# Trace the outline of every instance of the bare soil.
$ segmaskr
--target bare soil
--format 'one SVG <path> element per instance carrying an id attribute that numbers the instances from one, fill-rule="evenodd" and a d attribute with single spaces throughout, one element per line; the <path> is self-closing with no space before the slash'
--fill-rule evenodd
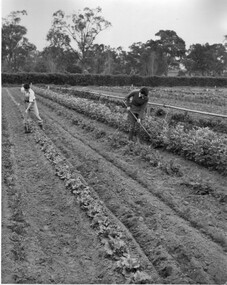
<path id="1" fill-rule="evenodd" d="M 179 167 L 182 175 L 169 171 L 168 167 L 153 166 L 130 151 L 127 144 L 120 145 L 113 141 L 113 136 L 123 138 L 127 135 L 48 100 L 37 96 L 38 106 L 45 123 L 45 131 L 37 129 L 25 135 L 22 122 L 23 103 L 19 88 L 2 88 L 2 283 L 45 283 L 76 284 L 80 283 L 107 284 L 123 284 L 127 282 L 127 276 L 116 269 L 116 260 L 108 255 L 88 216 L 78 203 L 75 196 L 67 190 L 63 181 L 57 177 L 53 165 L 47 160 L 42 148 L 34 139 L 37 132 L 51 140 L 54 146 L 75 171 L 79 172 L 107 209 L 111 218 L 121 229 L 131 254 L 139 260 L 143 266 L 143 270 L 151 276 L 151 283 L 172 284 L 224 284 L 227 280 L 227 227 L 226 188 L 227 178 L 207 169 L 168 153 L 158 151 L 162 165 L 168 166 L 172 160 Z"/>

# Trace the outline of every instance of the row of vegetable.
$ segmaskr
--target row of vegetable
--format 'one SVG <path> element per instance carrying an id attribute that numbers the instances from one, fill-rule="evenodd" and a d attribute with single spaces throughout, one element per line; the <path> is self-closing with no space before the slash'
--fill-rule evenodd
<path id="1" fill-rule="evenodd" d="M 160 99 L 160 98 L 169 100 L 173 100 L 206 104 L 213 104 L 218 106 L 222 106 L 227 104 L 227 96 L 226 91 L 217 89 L 202 89 L 196 90 L 192 89 L 192 90 L 188 89 L 186 90 L 182 88 L 149 88 L 150 92 L 152 98 L 156 98 Z M 128 86 L 121 86 L 119 87 L 115 86 L 111 87 L 107 86 L 99 86 L 97 87 L 93 87 L 87 88 L 93 90 L 97 92 L 112 93 L 119 94 L 119 96 L 126 95 L 131 91 L 138 87 Z M 71 86 L 61 86 L 51 85 L 50 88 L 67 89 L 75 90 L 75 87 Z"/>
<path id="2" fill-rule="evenodd" d="M 163 157 L 158 150 L 154 149 L 150 145 L 137 143 L 128 140 L 127 136 L 124 135 L 123 132 L 117 131 L 109 135 L 102 127 L 98 127 L 94 122 L 89 122 L 85 119 L 82 118 L 78 119 L 69 109 L 69 112 L 66 111 L 64 106 L 59 105 L 49 100 L 48 101 L 43 98 L 38 98 L 42 103 L 53 111 L 53 110 L 60 116 L 64 115 L 68 119 L 71 124 L 78 126 L 88 132 L 92 132 L 95 139 L 105 138 L 110 144 L 111 148 L 116 149 L 124 148 L 123 153 L 138 156 L 143 160 L 149 163 L 152 167 L 157 167 L 162 170 L 169 175 L 174 176 L 183 176 L 184 174 L 179 163 L 178 165 L 175 160 L 171 159 L 169 160 L 163 159 Z M 135 171 L 130 171 L 127 173 L 135 178 Z M 108 160 L 112 162 L 112 158 L 107 158 Z"/>
<path id="3" fill-rule="evenodd" d="M 152 88 L 150 91 L 151 97 L 153 99 L 155 98 L 160 99 L 177 100 L 185 102 L 201 103 L 206 104 L 213 104 L 219 106 L 226 106 L 227 104 L 227 98 L 225 98 L 221 92 L 222 96 L 218 93 L 217 95 L 206 92 L 202 93 L 185 93 L 180 90 L 176 91 L 177 90 L 167 89 L 156 89 Z M 56 86 L 52 85 L 48 87 L 54 91 L 59 91 L 63 93 L 68 93 L 77 95 L 77 90 L 75 87 L 61 86 Z M 125 96 L 131 91 L 132 91 L 130 87 L 127 93 L 125 90 L 121 88 L 121 89 L 116 92 L 114 88 L 112 92 L 110 88 L 109 89 L 108 87 L 107 92 L 119 93 L 119 96 Z M 100 91 L 100 95 L 107 90 L 103 88 L 103 91 L 97 90 L 94 89 L 94 92 L 99 93 Z M 84 88 L 84 92 L 85 92 L 89 93 L 89 89 Z M 97 94 L 100 98 L 102 97 Z M 88 93 L 87 96 L 89 96 Z"/>
<path id="4" fill-rule="evenodd" d="M 164 120 L 158 120 L 157 118 L 148 116 L 143 123 L 144 126 L 150 135 L 149 137 L 144 131 L 142 134 L 144 140 L 151 143 L 155 147 L 162 147 L 162 148 L 185 157 L 186 158 L 204 166 L 217 171 L 222 174 L 227 174 L 227 135 L 223 134 L 218 134 L 207 128 L 200 128 L 200 127 L 187 130 L 183 125 L 179 124 L 175 126 L 171 126 Z M 107 105 L 83 98 L 77 98 L 74 96 L 68 96 L 49 90 L 35 87 L 36 93 L 40 95 L 56 102 L 66 107 L 71 109 L 114 127 L 116 127 L 120 130 L 127 132 L 128 130 L 127 113 L 119 112 L 117 109 L 113 111 Z"/>
<path id="5" fill-rule="evenodd" d="M 124 275 L 128 283 L 138 283 L 136 284 L 145 283 L 152 283 L 155 281 L 144 269 L 144 265 L 142 265 L 138 258 L 133 256 L 130 252 L 130 250 L 125 240 L 124 232 L 122 230 L 116 223 L 110 215 L 108 210 L 95 192 L 86 182 L 80 172 L 74 170 L 66 160 L 56 149 L 52 142 L 44 133 L 40 131 L 33 125 L 35 140 L 40 146 L 45 156 L 55 168 L 55 172 L 58 177 L 63 180 L 66 188 L 74 194 L 79 205 L 84 210 L 91 221 L 91 227 L 96 231 L 101 243 L 104 247 L 107 256 L 115 261 L 115 269 Z"/>
<path id="6" fill-rule="evenodd" d="M 157 107 L 153 106 L 149 108 L 149 115 L 156 117 L 163 117 L 168 115 L 168 123 L 174 125 L 179 122 L 180 122 L 189 128 L 197 127 L 208 127 L 216 132 L 227 133 L 227 120 L 223 118 L 209 117 L 205 117 L 198 114 L 190 114 L 187 112 L 178 111 L 161 107 Z M 63 93 L 67 95 L 72 95 L 76 97 L 90 99 L 109 106 L 113 110 L 115 105 L 123 109 L 118 108 L 118 112 L 120 111 L 124 111 L 125 105 L 122 99 L 105 96 L 99 92 L 93 93 L 85 89 L 80 91 L 73 87 L 52 86 L 54 85 L 48 87 L 57 93 Z M 176 102 L 171 99 L 171 93 L 164 92 L 159 98 L 158 96 L 161 92 L 152 91 L 152 102 L 156 103 L 172 105 L 176 105 L 180 107 L 185 108 L 185 100 L 183 95 L 179 97 L 180 99 Z M 211 107 L 215 106 L 215 110 L 211 109 L 208 105 L 202 105 L 200 109 L 206 112 L 212 111 L 214 113 L 219 113 L 218 106 L 214 105 Z M 198 104 L 194 99 L 196 98 L 191 98 L 192 101 L 188 107 L 190 109 L 198 109 Z M 223 102 L 219 102 L 221 105 L 220 113 L 224 113 L 222 109 L 227 104 Z M 45 89 L 48 86 L 42 85 Z M 194 104 L 194 107 L 190 107 Z M 163 95 L 164 93 L 167 93 L 163 96 Z"/>
<path id="7" fill-rule="evenodd" d="M 98 126 L 94 121 L 90 121 L 85 118 L 77 117 L 73 111 L 67 110 L 62 106 L 55 102 L 40 97 L 39 99 L 42 103 L 53 111 L 57 113 L 57 115 L 65 117 L 72 125 L 77 126 L 87 132 L 91 132 L 93 139 L 98 139 L 105 140 L 111 148 L 121 150 L 121 155 L 132 155 L 138 157 L 144 161 L 148 162 L 150 166 L 158 168 L 170 176 L 184 177 L 184 181 L 183 185 L 193 189 L 197 193 L 202 193 L 211 194 L 213 197 L 218 199 L 221 203 L 226 200 L 226 195 L 221 190 L 213 186 L 207 178 L 203 180 L 200 176 L 195 175 L 188 177 L 181 164 L 177 162 L 177 158 L 167 159 L 164 154 L 155 149 L 150 144 L 142 144 L 129 141 L 127 137 L 123 132 L 117 131 L 109 133 L 104 130 L 102 126 Z M 134 179 L 138 180 L 139 183 L 143 184 L 144 182 L 139 173 L 129 169 L 125 172 Z M 122 165 L 118 163 L 118 160 L 109 155 L 105 155 L 106 159 L 121 169 Z M 87 145 L 91 146 L 89 141 Z M 124 166 L 122 170 L 125 170 Z"/>

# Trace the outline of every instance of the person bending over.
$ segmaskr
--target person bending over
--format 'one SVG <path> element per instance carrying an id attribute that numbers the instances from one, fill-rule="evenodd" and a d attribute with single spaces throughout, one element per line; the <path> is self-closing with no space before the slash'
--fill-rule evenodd
<path id="1" fill-rule="evenodd" d="M 135 137 L 137 141 L 137 136 L 141 141 L 141 133 L 140 126 L 141 122 L 145 117 L 145 113 L 149 98 L 149 92 L 148 88 L 144 87 L 143 87 L 139 90 L 135 90 L 129 93 L 125 98 L 128 113 L 129 131 L 129 140 L 133 140 L 134 136 Z"/>
<path id="2" fill-rule="evenodd" d="M 30 114 L 33 113 L 38 121 L 38 125 L 39 125 L 41 129 L 45 129 L 43 127 L 43 121 L 40 116 L 36 100 L 35 93 L 32 89 L 31 90 L 30 84 L 24 84 L 21 89 L 21 92 L 23 92 L 25 97 L 24 101 L 25 101 L 26 108 L 25 111 L 25 119 L 24 117 L 25 124 L 28 123 L 29 117 L 30 119 Z"/>

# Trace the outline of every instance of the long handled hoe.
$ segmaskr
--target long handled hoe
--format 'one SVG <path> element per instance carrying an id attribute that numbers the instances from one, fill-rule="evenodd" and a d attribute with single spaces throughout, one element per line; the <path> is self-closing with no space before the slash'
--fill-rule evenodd
<path id="1" fill-rule="evenodd" d="M 140 125 L 149 137 L 152 141 L 152 138 L 148 131 L 146 129 L 142 124 L 141 122 L 139 123 Z M 138 120 L 136 116 L 131 112 L 131 110 L 128 111 L 132 114 L 136 121 Z M 124 102 L 126 101 L 123 101 L 126 107 L 128 107 L 126 103 Z"/>

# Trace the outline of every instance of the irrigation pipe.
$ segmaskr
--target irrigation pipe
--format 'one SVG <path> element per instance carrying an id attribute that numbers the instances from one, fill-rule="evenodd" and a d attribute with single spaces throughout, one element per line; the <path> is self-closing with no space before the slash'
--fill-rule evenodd
<path id="1" fill-rule="evenodd" d="M 227 115 L 212 113 L 201 111 L 200 111 L 189 109 L 173 106 L 164 104 L 161 104 L 149 102 L 148 104 L 152 105 L 161 106 L 165 108 L 170 108 L 184 111 L 189 112 L 199 113 L 200 114 L 213 116 L 227 118 Z"/>
<path id="2" fill-rule="evenodd" d="M 153 105 L 162 107 L 167 108 L 175 109 L 188 112 L 197 113 L 204 115 L 220 117 L 225 118 L 227 118 L 227 115 L 221 114 L 212 113 L 208 112 L 200 111 L 189 109 L 178 107 L 170 105 L 157 103 L 149 102 L 148 101 L 148 105 Z M 120 96 L 111 95 L 97 92 L 87 90 L 89 91 L 86 92 L 90 92 L 90 93 L 102 96 L 118 99 L 122 100 L 122 97 Z M 77 91 L 82 91 L 80 90 L 79 90 Z"/>

